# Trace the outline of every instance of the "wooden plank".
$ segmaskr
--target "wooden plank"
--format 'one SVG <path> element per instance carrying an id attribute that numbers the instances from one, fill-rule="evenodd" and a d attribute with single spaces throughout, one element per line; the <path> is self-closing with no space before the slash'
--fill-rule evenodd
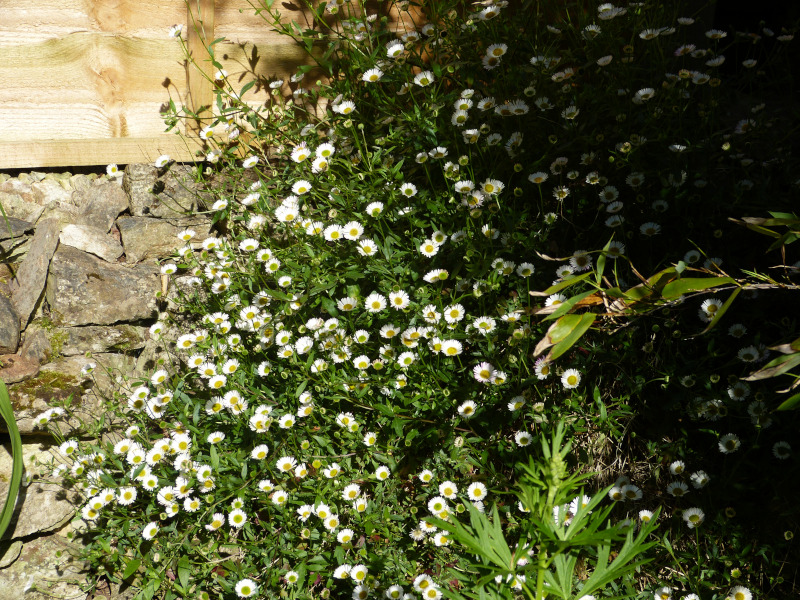
<path id="1" fill-rule="evenodd" d="M 142 40 L 114 36 L 109 34 L 84 32 L 40 43 L 0 48 L 0 121 L 4 141 L 22 141 L 39 139 L 92 138 L 119 136 L 150 137 L 163 134 L 165 127 L 160 115 L 161 105 L 173 98 L 177 104 L 182 103 L 185 92 L 185 73 L 180 46 L 174 39 Z"/>
<path id="2" fill-rule="evenodd" d="M 239 89 L 253 77 L 288 79 L 307 58 L 291 39 L 274 33 L 246 0 L 0 0 L 0 131 L 0 168 L 26 168 L 148 162 L 165 153 L 181 161 L 192 159 L 200 143 L 195 139 L 188 143 L 166 134 L 161 114 L 169 101 L 192 108 L 214 104 L 214 68 L 203 45 L 223 36 L 230 39 L 215 47 L 215 56 L 227 71 L 232 86 Z M 180 41 L 167 36 L 170 26 L 183 23 L 185 44 L 202 72 L 187 66 Z M 247 103 L 264 103 L 268 90 L 253 88 L 244 98 Z M 305 23 L 297 11 L 287 10 L 286 18 Z M 287 0 L 279 9 L 283 10 L 298 0 Z M 178 126 L 186 132 L 185 121 Z"/>
<path id="3" fill-rule="evenodd" d="M 183 138 L 176 135 L 165 135 L 151 138 L 112 138 L 69 140 L 53 140 L 18 142 L 0 142 L 0 169 L 72 166 L 141 163 L 153 162 L 159 155 L 166 154 L 180 162 L 189 162 L 195 159 L 195 151 L 201 147 L 197 138 Z"/>
<path id="4" fill-rule="evenodd" d="M 193 64 L 188 66 L 188 100 L 190 109 L 197 114 L 204 107 L 212 107 L 214 102 L 214 75 L 217 70 L 212 63 L 206 47 L 215 39 L 215 0 L 188 0 L 187 5 L 187 45 L 190 57 Z M 202 122 L 195 122 L 189 126 L 196 131 L 202 126 Z"/>
<path id="5" fill-rule="evenodd" d="M 253 4 L 247 0 L 216 0 L 216 15 L 215 30 L 217 37 L 224 36 L 233 43 L 254 42 L 262 41 L 273 36 L 279 36 L 271 31 L 271 18 L 266 12 L 261 15 L 256 15 L 256 6 L 260 3 L 256 0 Z M 302 27 L 310 27 L 312 20 L 309 12 L 301 8 L 303 3 L 299 0 L 291 1 L 274 2 L 274 7 L 280 10 L 282 21 L 288 23 L 295 21 Z M 281 35 L 284 41 L 279 43 L 287 43 L 290 39 Z"/>
<path id="6" fill-rule="evenodd" d="M 76 32 L 105 32 L 125 36 L 158 39 L 167 37 L 169 27 L 177 23 L 185 23 L 186 11 L 184 1 L 178 0 L 2 0 L 2 17 L 0 21 L 0 46 L 9 45 L 29 44 L 62 37 Z"/>
<path id="7" fill-rule="evenodd" d="M 221 63 L 228 74 L 228 81 L 237 92 L 247 83 L 257 77 L 265 80 L 278 78 L 287 81 L 291 75 L 295 74 L 299 66 L 307 63 L 308 58 L 304 49 L 293 43 L 286 43 L 286 38 L 278 38 L 276 43 L 272 37 L 264 41 L 244 44 L 220 43 L 217 47 L 222 51 L 218 54 Z M 258 90 L 255 86 L 242 98 L 249 103 L 263 102 L 267 99 L 269 90 Z"/>

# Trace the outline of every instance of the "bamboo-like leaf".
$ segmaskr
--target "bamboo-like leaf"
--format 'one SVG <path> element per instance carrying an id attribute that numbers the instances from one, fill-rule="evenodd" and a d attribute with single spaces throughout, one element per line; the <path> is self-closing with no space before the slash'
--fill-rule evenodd
<path id="1" fill-rule="evenodd" d="M 783 355 L 771 361 L 761 369 L 752 373 L 743 379 L 746 381 L 753 381 L 770 378 L 784 373 L 790 370 L 800 364 L 800 352 L 795 354 Z"/>
<path id="2" fill-rule="evenodd" d="M 736 288 L 720 309 L 717 310 L 708 326 L 701 332 L 701 335 L 706 333 L 715 327 L 735 299 L 741 292 L 743 288 Z"/>
<path id="3" fill-rule="evenodd" d="M 572 332 L 582 319 L 584 315 L 564 315 L 551 325 L 544 337 L 537 345 L 534 351 L 534 356 L 538 356 L 548 348 L 562 341 Z"/>
<path id="4" fill-rule="evenodd" d="M 669 283 L 663 288 L 662 295 L 665 299 L 672 300 L 676 299 L 682 295 L 728 284 L 736 284 L 735 279 L 728 277 L 711 277 L 707 278 L 684 278 L 673 281 Z"/>
<path id="5" fill-rule="evenodd" d="M 549 342 L 546 347 L 553 346 L 548 356 L 549 360 L 555 360 L 569 350 L 583 335 L 591 326 L 594 322 L 597 315 L 593 313 L 585 313 L 580 315 L 572 314 L 562 316 L 553 324 L 545 338 Z M 539 355 L 539 348 L 544 339 L 537 346 L 534 354 Z"/>
<path id="6" fill-rule="evenodd" d="M 531 291 L 528 293 L 532 296 L 547 297 L 562 290 L 588 278 L 593 273 L 588 272 L 581 275 L 571 277 L 562 281 L 541 292 L 535 291 Z"/>
<path id="7" fill-rule="evenodd" d="M 7 495 L 0 518 L 0 538 L 5 533 L 12 519 L 23 474 L 23 457 L 20 434 L 17 425 L 7 389 L 4 382 L 0 379 L 0 413 L 5 421 L 7 430 L 11 439 L 12 453 L 12 473 Z"/>
<path id="8" fill-rule="evenodd" d="M 782 344 L 768 347 L 769 349 L 777 351 L 783 354 L 791 354 L 797 351 L 800 351 L 800 338 L 798 338 L 787 344 Z"/>
<path id="9" fill-rule="evenodd" d="M 629 302 L 634 302 L 641 301 L 651 296 L 660 295 L 667 284 L 678 276 L 675 267 L 669 267 L 655 274 L 646 280 L 640 276 L 643 282 L 635 287 L 631 288 L 624 293 L 624 298 Z"/>
<path id="10" fill-rule="evenodd" d="M 800 405 L 800 393 L 798 393 L 785 400 L 782 404 L 778 406 L 777 410 L 779 411 L 792 410 L 796 408 Z"/>
<path id="11" fill-rule="evenodd" d="M 597 292 L 590 290 L 590 291 L 574 296 L 568 299 L 555 307 L 554 312 L 544 319 L 545 321 L 558 318 L 570 312 L 574 308 L 583 300 Z"/>

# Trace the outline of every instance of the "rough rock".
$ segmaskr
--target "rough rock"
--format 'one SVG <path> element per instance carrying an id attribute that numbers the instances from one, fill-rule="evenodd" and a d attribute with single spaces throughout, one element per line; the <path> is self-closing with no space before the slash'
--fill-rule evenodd
<path id="1" fill-rule="evenodd" d="M 72 192 L 66 189 L 56 181 L 51 179 L 44 179 L 31 184 L 31 193 L 33 201 L 42 206 L 48 206 L 54 204 L 72 204 Z"/>
<path id="2" fill-rule="evenodd" d="M 29 484 L 20 487 L 15 513 L 11 525 L 4 535 L 4 539 L 16 539 L 61 528 L 74 514 L 74 504 L 80 499 L 76 492 L 64 489 L 61 485 L 46 482 L 41 478 L 46 475 L 44 465 L 63 462 L 58 452 L 49 445 L 37 443 L 23 443 L 22 448 L 24 470 L 23 477 L 30 480 Z M 0 447 L 0 498 L 6 498 L 12 469 L 12 458 L 6 447 Z"/>
<path id="3" fill-rule="evenodd" d="M 131 214 L 135 216 L 176 217 L 198 210 L 198 206 L 206 204 L 200 192 L 200 185 L 193 180 L 190 167 L 175 165 L 160 177 L 157 168 L 149 164 L 131 164 L 126 167 L 123 179 L 123 187 L 129 198 Z"/>
<path id="4" fill-rule="evenodd" d="M 23 181 L 23 177 L 19 177 L 8 179 L 0 183 L 0 192 L 8 194 L 14 194 L 24 198 L 31 195 L 31 190 L 30 183 Z"/>
<path id="5" fill-rule="evenodd" d="M 69 224 L 63 227 L 59 238 L 60 243 L 95 255 L 109 262 L 114 261 L 123 254 L 123 248 L 114 238 L 108 235 L 107 230 L 93 226 Z"/>
<path id="6" fill-rule="evenodd" d="M 13 540 L 15 541 L 0 543 L 0 571 L 10 565 L 20 556 L 23 543 L 19 540 Z"/>
<path id="7" fill-rule="evenodd" d="M 108 325 L 120 322 L 128 322 L 151 318 L 156 315 L 156 294 L 160 289 L 160 273 L 156 264 L 141 264 L 133 266 L 121 264 L 111 264 L 69 246 L 63 246 L 54 254 L 47 283 L 46 297 L 56 323 L 63 326 L 90 325 Z"/>
<path id="8" fill-rule="evenodd" d="M 4 296 L 0 295 L 0 354 L 11 354 L 16 353 L 20 339 L 20 320 L 10 300 Z"/>
<path id="9" fill-rule="evenodd" d="M 56 354 L 58 354 L 61 341 L 59 336 L 53 335 L 52 329 L 44 328 L 35 320 L 28 325 L 25 331 L 24 337 L 20 351 L 20 355 L 25 358 L 34 360 L 42 364 L 46 363 Z"/>
<path id="10" fill-rule="evenodd" d="M 37 359 L 18 354 L 0 355 L 0 379 L 7 384 L 17 383 L 35 377 L 39 372 L 40 364 Z"/>
<path id="11" fill-rule="evenodd" d="M 196 244 L 208 237 L 211 225 L 209 220 L 191 218 L 168 220 L 146 217 L 121 217 L 117 222 L 126 256 L 128 262 L 134 263 L 150 258 L 162 258 L 171 256 L 174 251 L 185 243 L 177 238 L 177 233 L 188 228 L 195 230 L 196 235 L 192 242 Z"/>
<path id="12" fill-rule="evenodd" d="M 59 223 L 55 220 L 45 220 L 37 225 L 30 248 L 17 273 L 15 280 L 16 284 L 12 291 L 12 302 L 23 326 L 27 323 L 41 296 L 47 279 L 48 267 L 58 244 L 59 230 Z"/>
<path id="13" fill-rule="evenodd" d="M 0 240 L 5 240 L 21 236 L 33 229 L 33 223 L 13 217 L 6 218 L 0 218 Z"/>
<path id="14" fill-rule="evenodd" d="M 70 184 L 72 188 L 75 192 L 84 192 L 88 190 L 91 185 L 91 180 L 87 176 L 83 175 L 72 175 L 69 179 Z"/>
<path id="15" fill-rule="evenodd" d="M 11 193 L 4 191 L 0 191 L 0 203 L 3 207 L 7 216 L 31 222 L 36 222 L 43 211 L 44 207 L 34 203 L 26 201 L 19 193 Z"/>
<path id="16" fill-rule="evenodd" d="M 145 345 L 148 335 L 148 328 L 126 324 L 114 326 L 90 326 L 57 328 L 54 332 L 61 342 L 59 349 L 63 356 L 84 355 L 89 351 L 94 354 L 108 352 L 128 352 L 141 349 Z"/>
<path id="17" fill-rule="evenodd" d="M 7 568 L 0 571 L 0 600 L 52 600 L 56 598 L 63 600 L 84 600 L 88 594 L 80 589 L 87 577 L 87 566 L 76 555 L 76 545 L 62 536 L 53 535 L 40 537 L 24 542 L 19 558 Z"/>
<path id="18" fill-rule="evenodd" d="M 47 433 L 35 425 L 35 418 L 55 404 L 69 400 L 69 416 L 60 422 L 59 427 L 65 436 L 81 430 L 83 422 L 93 422 L 100 413 L 105 398 L 111 397 L 117 388 L 133 370 L 136 359 L 118 354 L 109 353 L 93 355 L 91 359 L 80 356 L 65 357 L 43 366 L 37 376 L 20 383 L 9 386 L 9 394 L 21 435 L 40 435 Z M 83 375 L 81 369 L 90 361 L 97 365 L 90 375 Z M 0 431 L 5 431 L 4 423 L 0 423 Z"/>
<path id="19" fill-rule="evenodd" d="M 2 253 L 2 260 L 9 262 L 20 260 L 22 254 L 27 252 L 30 242 L 31 236 L 26 234 L 33 231 L 33 223 L 13 217 L 4 218 L 0 215 L 0 253 Z M 3 205 L 2 197 L 0 197 L 0 205 Z"/>
<path id="20" fill-rule="evenodd" d="M 75 191 L 75 202 L 79 209 L 79 214 L 72 222 L 78 225 L 84 225 L 101 229 L 105 234 L 109 231 L 118 215 L 128 208 L 128 198 L 118 183 L 107 180 L 97 180 L 94 184 L 79 192 Z"/>
<path id="21" fill-rule="evenodd" d="M 28 235 L 23 236 L 17 237 L 0 241 L 0 255 L 3 261 L 13 264 L 20 264 L 31 247 L 32 236 Z"/>

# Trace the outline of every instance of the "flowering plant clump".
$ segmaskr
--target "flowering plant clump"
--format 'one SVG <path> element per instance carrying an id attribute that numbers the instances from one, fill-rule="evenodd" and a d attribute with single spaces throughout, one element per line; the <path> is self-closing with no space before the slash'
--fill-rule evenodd
<path id="1" fill-rule="evenodd" d="M 104 577 L 135 582 L 141 597 L 440 598 L 585 597 L 621 585 L 671 597 L 656 569 L 633 582 L 633 568 L 655 559 L 666 564 L 687 546 L 668 544 L 660 555 L 648 539 L 665 504 L 674 530 L 705 530 L 714 520 L 714 499 L 700 507 L 698 491 L 712 485 L 719 459 L 737 461 L 749 439 L 742 422 L 764 428 L 769 420 L 766 402 L 739 410 L 751 390 L 740 365 L 766 358 L 759 338 L 731 357 L 716 325 L 752 279 L 722 269 L 723 260 L 691 247 L 698 234 L 736 210 L 759 206 L 746 152 L 772 149 L 760 132 L 771 120 L 721 110 L 730 86 L 752 84 L 750 68 L 726 82 L 723 53 L 737 41 L 658 4 L 579 6 L 562 2 L 548 14 L 540 2 L 468 4 L 449 0 L 412 8 L 406 1 L 369 6 L 342 0 L 307 7 L 308 26 L 286 25 L 268 1 L 257 8 L 275 29 L 299 40 L 314 61 L 290 78 L 235 82 L 215 57 L 217 99 L 214 109 L 189 116 L 203 121 L 205 173 L 224 175 L 211 210 L 218 230 L 196 245 L 191 229 L 178 234 L 186 244 L 161 272 L 185 284 L 176 302 L 151 331 L 156 336 L 173 329 L 172 358 L 117 398 L 111 409 L 128 427 L 112 444 L 64 441 L 62 475 L 85 492 L 90 555 Z M 603 440 L 621 438 L 639 416 L 642 436 L 667 457 L 670 482 L 660 480 L 661 464 L 620 473 Z M 679 413 L 708 436 L 708 423 L 736 413 L 696 447 L 668 442 L 661 428 Z M 729 388 L 719 395 L 720 376 L 690 393 L 695 368 L 726 369 Z M 681 570 L 687 594 L 730 584 Z M 769 59 L 780 70 L 792 33 L 778 34 Z M 586 497 L 569 469 L 599 473 Z M 671 364 L 640 360 L 658 346 Z M 788 442 L 775 440 L 774 457 L 792 456 Z M 252 89 L 268 89 L 267 103 L 248 101 Z M 726 333 L 746 338 L 748 327 L 738 323 Z M 565 431 L 578 442 L 566 453 Z M 653 408 L 647 396 L 670 400 Z M 699 321 L 708 335 L 693 339 Z M 489 535 L 495 555 L 480 541 Z"/>

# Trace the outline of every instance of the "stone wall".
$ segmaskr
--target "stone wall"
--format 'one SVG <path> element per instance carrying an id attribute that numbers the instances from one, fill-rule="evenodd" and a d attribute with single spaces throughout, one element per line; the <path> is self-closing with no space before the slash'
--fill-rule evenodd
<path id="1" fill-rule="evenodd" d="M 13 177 L 0 173 L 0 203 L 8 219 L 0 218 L 0 379 L 7 384 L 23 441 L 27 484 L 21 491 L 15 520 L 0 543 L 0 600 L 27 599 L 63 597 L 84 600 L 88 596 L 81 588 L 83 566 L 73 559 L 72 505 L 77 493 L 41 480 L 41 463 L 51 460 L 51 438 L 35 426 L 35 417 L 51 406 L 52 401 L 71 397 L 70 412 L 76 416 L 67 426 L 77 426 L 82 415 L 94 418 L 102 402 L 121 381 L 153 371 L 154 359 L 163 349 L 148 334 L 170 292 L 170 278 L 161 274 L 159 263 L 181 245 L 176 233 L 190 227 L 196 231 L 195 247 L 209 235 L 211 219 L 194 213 L 205 210 L 208 198 L 193 179 L 190 167 L 174 166 L 167 173 L 147 164 L 128 165 L 122 177 L 114 178 L 96 174 L 28 173 Z M 0 503 L 5 499 L 11 471 L 10 445 L 5 435 L 0 450 Z M 81 371 L 89 361 L 98 365 L 90 375 Z"/>

